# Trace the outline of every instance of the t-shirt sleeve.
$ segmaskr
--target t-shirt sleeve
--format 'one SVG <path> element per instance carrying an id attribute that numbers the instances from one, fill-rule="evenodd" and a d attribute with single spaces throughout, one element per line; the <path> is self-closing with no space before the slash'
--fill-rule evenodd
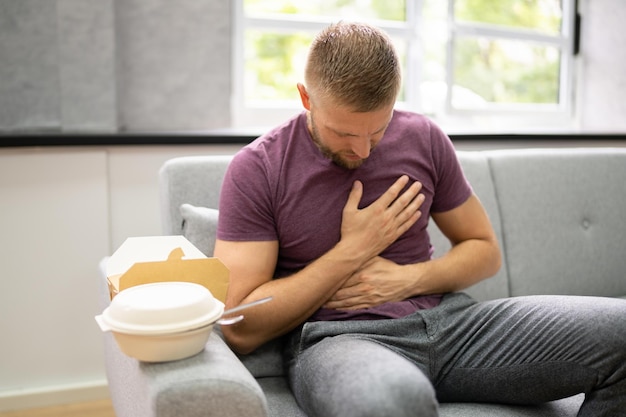
<path id="1" fill-rule="evenodd" d="M 229 241 L 266 241 L 277 240 L 277 236 L 271 201 L 272 190 L 267 166 L 257 154 L 249 149 L 244 148 L 232 160 L 225 174 L 220 194 L 219 207 L 219 216 L 217 232 L 217 239 Z"/>
<path id="2" fill-rule="evenodd" d="M 470 197 L 473 191 L 471 186 L 464 174 L 457 157 L 456 152 L 452 143 L 448 136 L 438 127 L 431 123 L 431 144 L 433 162 L 436 174 L 436 183 L 431 212 L 443 212 L 451 210 L 460 206 Z"/>

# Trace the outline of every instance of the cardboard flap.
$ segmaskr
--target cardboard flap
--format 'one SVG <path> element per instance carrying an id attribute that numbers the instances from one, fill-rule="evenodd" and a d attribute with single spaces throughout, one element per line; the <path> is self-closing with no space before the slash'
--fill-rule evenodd
<path id="1" fill-rule="evenodd" d="M 154 236 L 145 237 L 128 238 L 112 256 L 107 266 L 107 277 L 111 300 L 122 290 L 138 285 L 156 282 L 179 281 L 196 283 L 204 286 L 209 289 L 214 297 L 224 302 L 229 282 L 229 271 L 218 258 L 208 258 L 187 240 L 182 236 Z"/>
<path id="2" fill-rule="evenodd" d="M 182 248 L 174 248 L 170 253 L 168 257 L 168 260 L 180 260 L 183 258 L 184 254 Z"/>
<path id="3" fill-rule="evenodd" d="M 182 254 L 180 247 L 176 250 L 172 251 L 173 256 L 162 262 L 142 262 L 136 263 L 120 278 L 118 290 L 119 291 L 138 285 L 147 283 L 175 281 L 190 282 L 196 283 L 204 286 L 209 289 L 214 297 L 224 302 L 229 281 L 229 274 L 227 269 L 218 258 L 194 259 L 182 260 L 181 256 L 177 256 L 178 253 Z"/>
<path id="4" fill-rule="evenodd" d="M 129 237 L 123 243 L 113 254 L 110 258 L 107 264 L 107 276 L 122 275 L 136 262 L 151 262 L 162 261 L 173 255 L 172 250 L 179 250 L 183 257 L 187 259 L 206 258 L 206 256 L 183 236 L 179 235 L 173 236 L 157 236 Z"/>

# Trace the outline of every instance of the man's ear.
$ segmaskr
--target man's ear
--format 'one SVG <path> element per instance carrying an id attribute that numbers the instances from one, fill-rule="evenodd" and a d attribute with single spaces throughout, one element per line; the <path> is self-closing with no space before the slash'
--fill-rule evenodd
<path id="1" fill-rule="evenodd" d="M 297 86 L 303 106 L 305 109 L 310 111 L 310 98 L 305 86 L 301 83 L 298 83 Z"/>

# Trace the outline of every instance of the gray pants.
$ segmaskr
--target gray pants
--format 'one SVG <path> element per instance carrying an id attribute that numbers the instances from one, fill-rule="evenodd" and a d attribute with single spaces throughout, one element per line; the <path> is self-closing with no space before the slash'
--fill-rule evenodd
<path id="1" fill-rule="evenodd" d="M 518 404 L 533 404 L 563 398 L 580 393 L 587 393 L 578 416 L 619 416 L 626 411 L 626 300 L 590 297 L 540 296 L 511 298 L 478 303 L 463 293 L 447 294 L 438 307 L 417 312 L 404 318 L 389 320 L 320 322 L 305 323 L 288 337 L 286 352 L 291 387 L 301 407 L 311 416 L 327 417 L 372 416 L 437 416 L 438 401 L 488 402 Z"/>

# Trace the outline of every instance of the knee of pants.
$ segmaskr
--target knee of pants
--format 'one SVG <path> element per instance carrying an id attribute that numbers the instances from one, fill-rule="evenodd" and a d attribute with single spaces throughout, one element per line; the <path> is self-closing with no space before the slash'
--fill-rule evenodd
<path id="1" fill-rule="evenodd" d="M 431 384 L 417 368 L 406 367 L 404 372 L 399 372 L 392 375 L 385 374 L 375 377 L 376 381 L 365 381 L 368 386 L 362 391 L 367 394 L 352 407 L 352 412 L 342 412 L 341 416 L 367 417 L 383 416 L 404 417 L 425 416 L 423 417 L 437 416 L 437 402 L 435 393 Z M 409 370 L 418 372 L 405 372 Z"/>
<path id="2" fill-rule="evenodd" d="M 437 402 L 434 389 L 430 381 L 419 368 L 408 360 L 385 347 L 369 341 L 340 336 L 326 339 L 304 352 L 298 360 L 298 364 L 291 372 L 292 386 L 297 399 L 309 415 L 329 417 L 333 416 L 350 417 L 388 416 L 399 417 L 417 415 L 427 417 L 437 415 Z"/>

